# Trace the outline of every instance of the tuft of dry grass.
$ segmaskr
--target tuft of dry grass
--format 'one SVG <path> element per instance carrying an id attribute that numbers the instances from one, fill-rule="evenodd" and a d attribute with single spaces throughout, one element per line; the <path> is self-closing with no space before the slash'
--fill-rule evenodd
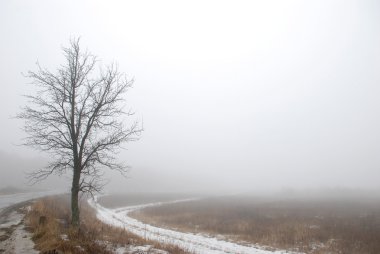
<path id="1" fill-rule="evenodd" d="M 105 254 L 112 253 L 115 248 L 119 246 L 129 246 L 127 245 L 141 246 L 150 245 L 157 249 L 164 250 L 174 254 L 189 254 L 189 253 L 175 246 L 167 245 L 151 241 L 147 241 L 137 236 L 130 233 L 126 230 L 108 225 L 103 223 L 96 218 L 95 211 L 84 201 L 81 202 L 81 223 L 79 231 L 73 229 L 70 225 L 70 200 L 68 196 L 63 195 L 48 197 L 37 200 L 32 206 L 24 219 L 29 230 L 33 232 L 33 240 L 36 245 L 35 247 L 42 253 L 60 253 L 73 254 L 94 253 Z"/>

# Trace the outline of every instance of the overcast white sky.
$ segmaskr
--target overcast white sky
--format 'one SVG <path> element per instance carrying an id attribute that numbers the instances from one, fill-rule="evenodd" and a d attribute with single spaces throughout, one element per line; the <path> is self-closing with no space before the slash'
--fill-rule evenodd
<path id="1" fill-rule="evenodd" d="M 13 145 L 21 142 L 21 122 L 10 119 L 26 103 L 21 94 L 33 92 L 33 88 L 20 73 L 36 69 L 36 61 L 53 71 L 63 62 L 61 47 L 67 45 L 70 38 L 80 36 L 82 45 L 105 62 L 117 61 L 122 71 L 135 78 L 135 85 L 127 97 L 128 104 L 144 122 L 145 131 L 140 141 L 127 145 L 128 150 L 120 152 L 120 158 L 133 167 L 127 180 L 113 173 L 106 176 L 112 180 L 109 189 L 178 191 L 197 190 L 243 190 L 318 187 L 378 188 L 380 175 L 380 2 L 375 0 L 277 1 L 73 1 L 25 1 L 3 0 L 0 4 L 0 82 L 2 90 L 0 94 L 0 152 L 22 157 L 33 158 L 44 156 L 25 148 Z M 15 169 L 2 167 L 1 184 L 7 184 L 7 174 Z"/>

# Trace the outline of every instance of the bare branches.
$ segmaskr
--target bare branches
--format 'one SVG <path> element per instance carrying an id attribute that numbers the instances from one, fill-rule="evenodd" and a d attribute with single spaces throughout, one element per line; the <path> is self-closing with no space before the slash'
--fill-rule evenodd
<path id="1" fill-rule="evenodd" d="M 101 190 L 103 185 L 101 169 L 107 168 L 124 172 L 128 169 L 125 165 L 118 163 L 113 156 L 123 143 L 137 140 L 142 130 L 136 121 L 127 127 L 120 117 L 124 116 L 128 117 L 134 115 L 129 111 L 124 111 L 124 95 L 133 84 L 133 80 L 127 80 L 125 74 L 119 72 L 117 65 L 112 64 L 102 69 L 99 73 L 95 72 L 98 62 L 95 56 L 81 50 L 78 40 L 72 40 L 69 47 L 62 49 L 66 62 L 54 73 L 38 65 L 37 72 L 29 71 L 27 76 L 38 89 L 36 94 L 26 96 L 30 102 L 17 117 L 25 121 L 24 129 L 27 134 L 24 145 L 52 154 L 53 161 L 45 168 L 29 175 L 33 181 L 40 181 L 54 173 L 62 174 L 68 171 L 73 171 L 73 188 L 77 188 L 79 191 L 93 193 Z"/>

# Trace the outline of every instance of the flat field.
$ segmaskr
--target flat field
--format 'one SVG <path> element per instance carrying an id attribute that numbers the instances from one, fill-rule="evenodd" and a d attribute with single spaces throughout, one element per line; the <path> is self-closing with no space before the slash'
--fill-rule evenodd
<path id="1" fill-rule="evenodd" d="M 98 200 L 101 205 L 108 208 L 118 208 L 126 206 L 131 206 L 144 204 L 151 203 L 162 202 L 166 202 L 183 199 L 191 198 L 193 196 L 190 194 L 185 194 L 163 193 L 132 193 L 126 194 L 112 194 L 98 197 Z"/>
<path id="2" fill-rule="evenodd" d="M 380 253 L 380 201 L 379 197 L 357 196 L 353 197 L 347 196 L 289 198 L 285 196 L 281 197 L 268 197 L 262 198 L 245 195 L 202 199 L 193 201 L 156 206 L 133 212 L 131 216 L 146 223 L 185 232 L 203 233 L 245 244 L 251 243 L 272 248 L 284 249 L 309 253 L 353 253 L 370 254 Z"/>

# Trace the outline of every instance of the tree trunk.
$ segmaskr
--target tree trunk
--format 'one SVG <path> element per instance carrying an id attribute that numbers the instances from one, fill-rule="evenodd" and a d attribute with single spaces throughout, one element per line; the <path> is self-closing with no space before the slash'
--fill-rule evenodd
<path id="1" fill-rule="evenodd" d="M 71 221 L 71 225 L 76 228 L 79 227 L 80 222 L 79 215 L 79 203 L 78 205 L 79 198 L 78 200 L 79 189 L 80 171 L 75 168 L 74 169 L 73 180 L 72 184 L 71 195 L 71 214 L 72 216 Z"/>

